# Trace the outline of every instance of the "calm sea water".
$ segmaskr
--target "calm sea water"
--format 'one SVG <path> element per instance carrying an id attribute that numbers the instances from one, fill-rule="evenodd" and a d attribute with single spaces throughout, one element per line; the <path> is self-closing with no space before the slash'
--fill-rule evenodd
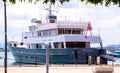
<path id="1" fill-rule="evenodd" d="M 8 63 L 7 61 L 8 65 L 13 65 L 13 64 L 15 61 L 11 53 L 11 52 L 6 53 L 8 54 L 8 60 L 7 58 Z M 4 64 L 4 52 L 0 52 L 0 57 L 2 57 L 2 59 L 0 59 L 0 66 L 3 66 Z"/>
<path id="2" fill-rule="evenodd" d="M 9 66 L 11 65 L 15 65 L 16 64 L 11 52 L 8 52 L 8 60 L 7 58 L 8 62 L 7 62 Z M 0 52 L 0 56 L 3 57 L 1 60 L 0 58 L 0 66 L 3 66 L 4 65 L 4 52 Z M 115 62 L 113 62 L 113 64 L 118 65 L 120 65 L 120 58 L 117 58 Z M 110 65 L 112 65 L 112 62 L 110 61 L 107 63 Z"/>

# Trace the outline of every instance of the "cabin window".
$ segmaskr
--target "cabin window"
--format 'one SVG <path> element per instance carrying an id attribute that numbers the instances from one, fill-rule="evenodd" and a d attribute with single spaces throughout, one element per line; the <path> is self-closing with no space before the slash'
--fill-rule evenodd
<path id="1" fill-rule="evenodd" d="M 76 29 L 72 30 L 72 34 L 75 34 L 75 30 Z"/>
<path id="2" fill-rule="evenodd" d="M 63 30 L 61 29 L 59 29 L 58 32 L 58 34 L 63 34 Z"/>
<path id="3" fill-rule="evenodd" d="M 41 36 L 41 32 L 39 30 L 38 32 L 38 36 Z"/>
<path id="4" fill-rule="evenodd" d="M 45 30 L 41 31 L 41 34 L 39 35 L 44 36 L 49 36 L 56 35 L 57 34 L 55 29 L 50 29 L 52 30 Z"/>
<path id="5" fill-rule="evenodd" d="M 74 28 L 60 28 L 58 29 L 54 29 L 48 30 L 38 31 L 38 36 L 51 36 L 55 35 L 59 34 L 57 35 L 66 34 L 81 34 L 82 33 L 83 35 L 83 29 L 78 28 L 74 29 L 76 28 L 72 29 Z"/>
<path id="6" fill-rule="evenodd" d="M 50 34 L 50 30 L 47 30 L 47 36 L 51 35 Z"/>
<path id="7" fill-rule="evenodd" d="M 66 42 L 66 48 L 86 48 L 85 43 L 86 42 Z"/>
<path id="8" fill-rule="evenodd" d="M 71 29 L 65 29 L 65 34 L 71 34 Z"/>
<path id="9" fill-rule="evenodd" d="M 43 31 L 43 36 L 45 36 L 45 31 Z"/>
<path id="10" fill-rule="evenodd" d="M 36 44 L 36 48 L 38 49 L 43 47 L 42 46 L 41 44 Z"/>
<path id="11" fill-rule="evenodd" d="M 58 34 L 80 34 L 84 31 L 81 29 L 75 28 L 77 29 L 69 28 L 63 28 L 65 29 L 61 28 L 59 29 L 58 30 Z"/>
<path id="12" fill-rule="evenodd" d="M 55 20 L 49 20 L 50 23 L 55 23 Z"/>
<path id="13" fill-rule="evenodd" d="M 27 37 L 24 37 L 24 39 L 27 39 Z"/>
<path id="14" fill-rule="evenodd" d="M 79 28 L 78 33 L 81 34 L 81 29 L 80 30 Z"/>
<path id="15" fill-rule="evenodd" d="M 68 34 L 71 34 L 71 30 L 69 28 L 68 30 Z"/>
<path id="16" fill-rule="evenodd" d="M 79 34 L 79 30 L 76 30 L 76 34 Z"/>
<path id="17" fill-rule="evenodd" d="M 34 31 L 36 28 L 36 26 L 29 26 L 29 30 L 32 31 Z"/>
<path id="18" fill-rule="evenodd" d="M 49 48 L 52 48 L 51 44 L 49 44 Z"/>
<path id="19" fill-rule="evenodd" d="M 54 48 L 64 48 L 63 42 L 54 42 L 56 43 L 52 43 L 54 44 Z"/>
<path id="20" fill-rule="evenodd" d="M 38 44 L 36 44 L 36 48 L 39 48 Z"/>

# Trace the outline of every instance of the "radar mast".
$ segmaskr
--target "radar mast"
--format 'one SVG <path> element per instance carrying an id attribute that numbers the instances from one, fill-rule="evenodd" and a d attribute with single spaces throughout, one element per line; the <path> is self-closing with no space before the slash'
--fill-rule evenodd
<path id="1" fill-rule="evenodd" d="M 49 4 L 49 8 L 47 9 L 49 12 L 50 13 L 46 16 L 46 20 L 50 23 L 55 23 L 57 19 L 57 16 L 52 14 L 51 4 Z"/>

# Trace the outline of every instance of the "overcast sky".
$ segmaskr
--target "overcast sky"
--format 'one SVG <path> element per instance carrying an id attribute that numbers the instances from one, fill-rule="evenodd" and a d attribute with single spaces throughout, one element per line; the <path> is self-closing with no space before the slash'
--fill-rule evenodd
<path id="1" fill-rule="evenodd" d="M 96 6 L 88 4 L 87 6 L 85 3 L 81 3 L 77 0 L 71 0 L 71 2 L 67 3 L 65 3 L 62 5 L 57 2 L 55 6 L 52 6 L 53 10 L 58 11 L 56 12 L 58 13 L 54 12 L 53 13 L 58 16 L 58 20 L 65 20 L 65 16 L 66 18 L 66 20 L 86 21 L 90 21 L 93 28 L 93 31 L 91 31 L 95 34 L 98 34 L 100 29 L 100 34 L 103 41 L 103 46 L 111 44 L 120 44 L 120 8 L 117 6 L 110 5 L 109 7 L 102 6 L 100 5 Z M 7 3 L 7 14 L 8 36 L 8 41 L 14 39 L 12 40 L 21 41 L 21 37 L 22 29 L 23 26 L 23 31 L 28 31 L 28 26 L 30 25 L 34 25 L 31 23 L 31 19 L 34 18 L 40 19 L 45 21 L 45 16 L 49 13 L 44 9 L 48 8 L 48 5 L 44 5 L 41 3 L 37 3 L 36 5 L 32 4 L 25 2 L 27 3 L 21 3 L 17 2 L 17 4 L 13 5 Z M 4 12 L 3 3 L 4 2 L 0 1 L 0 35 L 0 42 L 3 43 L 4 41 Z"/>

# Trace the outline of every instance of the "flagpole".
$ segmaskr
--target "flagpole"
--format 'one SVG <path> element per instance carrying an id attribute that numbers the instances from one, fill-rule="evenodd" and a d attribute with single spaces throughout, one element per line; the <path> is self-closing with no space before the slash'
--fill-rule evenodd
<path id="1" fill-rule="evenodd" d="M 100 27 L 99 30 L 99 34 L 98 34 L 100 37 Z"/>
<path id="2" fill-rule="evenodd" d="M 87 32 L 90 31 L 90 35 L 92 36 L 92 31 L 90 30 L 92 30 L 90 22 L 88 22 L 87 31 Z"/>
<path id="3" fill-rule="evenodd" d="M 7 73 L 7 20 L 6 7 L 6 2 L 4 2 L 4 16 L 5 28 L 5 52 L 4 65 L 4 73 Z"/>

